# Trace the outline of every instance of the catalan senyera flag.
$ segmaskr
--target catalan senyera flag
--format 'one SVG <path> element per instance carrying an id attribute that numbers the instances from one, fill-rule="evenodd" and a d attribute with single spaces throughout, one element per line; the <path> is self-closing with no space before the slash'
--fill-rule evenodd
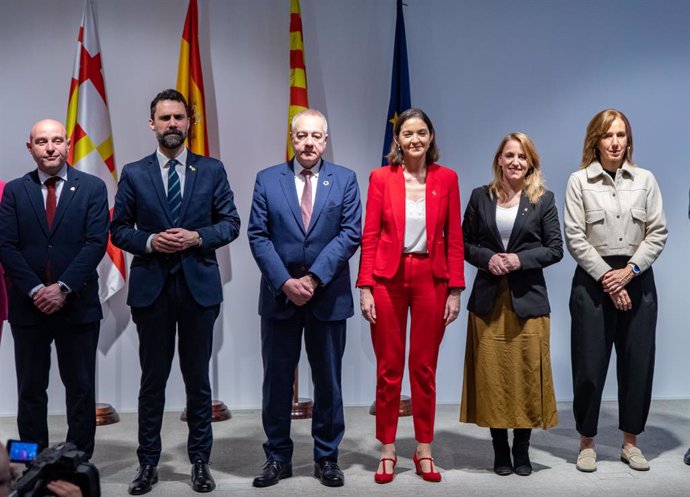
<path id="1" fill-rule="evenodd" d="M 96 28 L 91 0 L 86 0 L 79 32 L 75 63 L 70 86 L 66 123 L 66 127 L 70 143 L 67 162 L 77 169 L 95 175 L 106 183 L 111 216 L 117 184 L 117 176 L 109 112 L 100 53 L 100 46 Z M 99 294 L 101 302 L 105 302 L 125 285 L 126 277 L 125 257 L 122 251 L 111 243 L 109 238 L 106 254 L 98 266 L 99 282 Z"/>
<path id="2" fill-rule="evenodd" d="M 397 13 L 394 48 L 394 54 L 389 105 L 383 149 L 382 165 L 388 164 L 388 155 L 393 137 L 393 131 L 399 114 L 403 111 L 411 107 L 411 103 L 408 61 L 406 43 L 405 26 L 403 12 L 403 4 L 402 0 L 397 0 Z"/>
<path id="3" fill-rule="evenodd" d="M 291 160 L 294 155 L 294 151 L 291 144 L 290 133 L 290 128 L 293 117 L 299 112 L 308 108 L 308 99 L 306 69 L 304 59 L 304 47 L 300 5 L 298 0 L 290 0 L 290 97 L 287 129 L 286 160 Z"/>
<path id="4" fill-rule="evenodd" d="M 180 47 L 180 51 L 176 89 L 183 94 L 187 101 L 190 109 L 190 130 L 187 145 L 192 152 L 203 156 L 209 156 L 208 137 L 206 123 L 206 113 L 204 87 L 198 37 L 198 5 L 197 0 L 190 0 L 183 31 Z"/>

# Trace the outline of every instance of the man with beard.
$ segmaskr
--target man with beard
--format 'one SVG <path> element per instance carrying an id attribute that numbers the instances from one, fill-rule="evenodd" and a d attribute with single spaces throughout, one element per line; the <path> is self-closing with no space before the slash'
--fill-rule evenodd
<path id="1" fill-rule="evenodd" d="M 128 300 L 139 337 L 139 355 L 142 372 L 138 404 L 139 444 L 137 452 L 140 466 L 128 490 L 132 496 L 149 492 L 158 479 L 157 468 L 161 450 L 161 430 L 166 384 L 174 354 L 176 333 L 178 338 L 179 362 L 186 389 L 189 437 L 187 449 L 192 468 L 192 488 L 198 492 L 210 492 L 216 487 L 208 467 L 212 443 L 211 414 L 211 391 L 209 375 L 213 330 L 222 299 L 222 288 L 215 250 L 231 242 L 239 235 L 240 221 L 223 164 L 218 160 L 193 154 L 184 145 L 190 125 L 189 108 L 182 94 L 170 88 L 158 94 L 151 103 L 149 124 L 159 143 L 156 153 L 123 167 L 116 197 L 111 229 L 112 242 L 132 255 Z"/>

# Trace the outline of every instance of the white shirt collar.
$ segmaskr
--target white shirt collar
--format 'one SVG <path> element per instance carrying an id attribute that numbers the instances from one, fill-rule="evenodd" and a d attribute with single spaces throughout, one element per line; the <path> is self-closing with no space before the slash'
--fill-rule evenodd
<path id="1" fill-rule="evenodd" d="M 298 160 L 293 159 L 293 167 L 294 173 L 296 177 L 300 177 L 302 171 L 306 169 L 300 164 Z M 320 159 L 319 163 L 315 165 L 310 169 L 309 169 L 312 173 L 315 178 L 318 174 L 323 163 L 323 159 Z"/>
<path id="2" fill-rule="evenodd" d="M 161 152 L 160 148 L 157 148 L 156 154 L 158 161 L 159 165 L 162 170 L 166 166 L 170 159 Z M 186 166 L 187 161 L 188 151 L 186 147 L 182 147 L 181 152 L 174 158 L 181 164 Z"/>
<path id="3" fill-rule="evenodd" d="M 67 181 L 67 169 L 69 166 L 65 163 L 58 173 L 55 175 L 64 181 Z M 37 169 L 38 174 L 40 183 L 44 184 L 46 180 L 52 177 L 39 169 Z"/>

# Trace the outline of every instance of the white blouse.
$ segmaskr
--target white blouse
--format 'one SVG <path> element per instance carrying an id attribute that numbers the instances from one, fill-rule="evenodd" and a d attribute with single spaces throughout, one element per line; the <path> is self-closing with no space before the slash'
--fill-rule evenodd
<path id="1" fill-rule="evenodd" d="M 428 253 L 427 245 L 426 224 L 426 211 L 425 198 L 423 197 L 416 201 L 406 199 L 406 215 L 403 253 L 420 253 L 424 254 Z"/>
<path id="2" fill-rule="evenodd" d="M 496 206 L 496 224 L 503 243 L 504 250 L 507 250 L 508 245 L 519 207 L 519 203 L 513 207 L 507 208 Z"/>

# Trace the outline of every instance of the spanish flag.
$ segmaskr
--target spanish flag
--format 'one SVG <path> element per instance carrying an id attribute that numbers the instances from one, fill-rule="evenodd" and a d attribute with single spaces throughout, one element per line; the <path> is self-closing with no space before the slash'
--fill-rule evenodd
<path id="1" fill-rule="evenodd" d="M 286 158 L 289 162 L 295 154 L 291 144 L 290 133 L 290 128 L 293 116 L 300 112 L 308 108 L 308 100 L 306 71 L 304 59 L 304 50 L 301 14 L 299 0 L 290 0 L 290 96 L 287 131 Z"/>
<path id="2" fill-rule="evenodd" d="M 98 37 L 91 0 L 86 0 L 78 38 L 75 61 L 70 85 L 66 124 L 70 145 L 67 160 L 69 164 L 79 170 L 95 175 L 104 181 L 107 189 L 111 217 L 115 193 L 117 189 L 117 173 L 115 165 L 111 125 Z M 112 244 L 109 238 L 106 254 L 98 265 L 100 301 L 104 302 L 124 287 L 126 278 L 125 259 L 123 252 Z"/>
<path id="3" fill-rule="evenodd" d="M 192 152 L 203 156 L 208 156 L 209 150 L 206 123 L 205 101 L 203 80 L 198 38 L 198 7 L 197 0 L 190 0 L 183 31 L 180 47 L 180 53 L 176 89 L 186 97 L 190 110 L 190 131 L 187 145 Z"/>

